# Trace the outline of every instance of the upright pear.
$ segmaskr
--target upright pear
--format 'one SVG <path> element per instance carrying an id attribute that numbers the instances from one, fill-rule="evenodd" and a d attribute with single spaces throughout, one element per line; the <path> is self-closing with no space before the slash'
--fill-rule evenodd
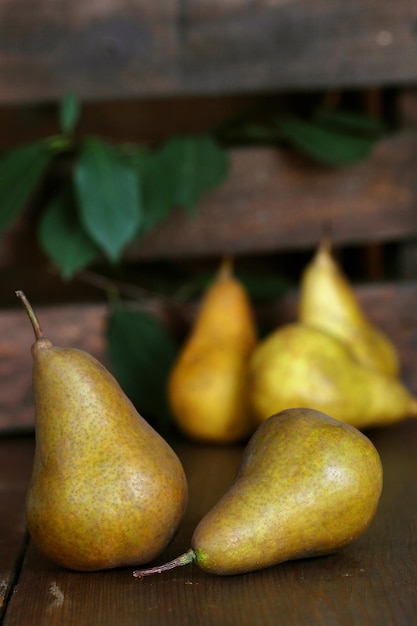
<path id="1" fill-rule="evenodd" d="M 182 518 L 187 501 L 187 485 L 185 473 L 177 456 L 168 444 L 138 413 L 113 377 L 101 363 L 84 351 L 54 346 L 43 334 L 38 320 L 24 294 L 20 290 L 17 295 L 22 300 L 34 328 L 36 340 L 32 348 L 36 443 L 33 470 L 27 494 L 26 507 L 27 524 L 33 541 L 46 556 L 63 567 L 76 570 L 90 571 L 148 562 L 157 556 L 171 540 Z"/>
<path id="2" fill-rule="evenodd" d="M 284 409 L 297 406 L 308 407 L 322 411 L 341 421 L 351 424 L 362 430 L 367 428 L 391 424 L 417 414 L 417 400 L 399 380 L 363 366 L 355 359 L 346 345 L 331 335 L 316 328 L 299 323 L 292 323 L 278 328 L 261 341 L 252 355 L 250 367 L 250 384 L 252 405 L 259 424 L 265 421 L 271 414 Z"/>
<path id="3" fill-rule="evenodd" d="M 400 368 L 398 353 L 392 341 L 379 329 L 372 324 L 362 308 L 350 283 L 332 254 L 330 240 L 324 237 L 312 260 L 306 267 L 301 277 L 299 311 L 299 320 L 303 323 L 322 330 L 336 337 L 346 344 L 360 364 L 390 376 L 398 376 Z"/>
<path id="4" fill-rule="evenodd" d="M 254 421 L 250 409 L 248 394 L 248 368 L 249 358 L 256 344 L 256 328 L 249 298 L 243 285 L 234 275 L 231 261 L 227 258 L 222 264 L 216 277 L 204 295 L 194 323 L 169 377 L 168 396 L 174 419 L 179 429 L 191 439 L 217 443 L 238 441 L 250 435 L 254 428 Z"/>
<path id="5" fill-rule="evenodd" d="M 242 574 L 290 560 L 328 554 L 340 549 L 357 539 L 369 526 L 376 512 L 382 487 L 383 471 L 378 452 L 370 440 L 355 428 L 314 410 L 294 408 L 286 410 L 271 417 L 262 424 L 253 435 L 244 452 L 238 472 L 232 486 L 200 522 L 193 533 L 190 551 L 162 566 L 134 571 L 133 575 L 140 578 L 195 561 L 205 572 L 221 575 Z"/>

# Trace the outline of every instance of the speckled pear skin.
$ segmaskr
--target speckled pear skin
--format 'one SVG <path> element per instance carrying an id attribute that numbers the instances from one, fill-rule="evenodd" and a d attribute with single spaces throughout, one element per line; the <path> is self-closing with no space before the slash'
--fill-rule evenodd
<path id="1" fill-rule="evenodd" d="M 258 428 L 247 445 L 234 483 L 225 495 L 201 521 L 193 533 L 192 544 L 197 564 L 208 573 L 224 575 L 240 574 L 257 570 L 289 560 L 328 554 L 340 549 L 354 541 L 367 529 L 375 514 L 382 489 L 383 472 L 379 454 L 370 440 L 355 428 L 340 422 L 320 412 L 309 409 L 289 409 L 271 417 Z"/>
<path id="2" fill-rule="evenodd" d="M 175 422 L 182 433 L 193 440 L 220 443 L 233 442 L 248 438 L 256 426 L 250 405 L 248 381 L 249 358 L 256 344 L 257 334 L 251 303 L 244 287 L 235 277 L 228 259 L 222 263 L 217 276 L 205 293 L 191 331 L 183 346 L 170 374 L 168 385 L 168 396 Z"/>
<path id="3" fill-rule="evenodd" d="M 172 539 L 182 518 L 187 502 L 187 482 L 181 463 L 172 449 L 138 413 L 111 374 L 92 356 L 80 350 L 56 347 L 47 339 L 39 338 L 33 346 L 33 384 L 36 418 L 36 448 L 32 475 L 27 495 L 27 523 L 33 541 L 44 554 L 63 567 L 76 570 L 91 571 L 148 562 L 159 554 Z"/>
<path id="4" fill-rule="evenodd" d="M 361 306 L 353 289 L 342 269 L 332 254 L 329 238 L 323 238 L 312 260 L 305 268 L 301 277 L 299 311 L 299 321 L 324 331 L 344 342 L 360 364 L 389 376 L 398 376 L 400 372 L 400 365 L 398 353 L 390 338 L 381 330 L 371 323 Z"/>

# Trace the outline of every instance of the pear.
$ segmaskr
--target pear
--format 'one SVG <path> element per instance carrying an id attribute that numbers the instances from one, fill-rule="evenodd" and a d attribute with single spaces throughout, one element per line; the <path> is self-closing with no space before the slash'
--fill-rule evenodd
<path id="1" fill-rule="evenodd" d="M 299 311 L 299 321 L 327 332 L 343 341 L 362 365 L 391 376 L 398 376 L 400 369 L 399 357 L 396 348 L 388 336 L 372 324 L 362 308 L 350 283 L 332 254 L 330 240 L 324 237 L 311 262 L 306 266 L 301 277 Z"/>
<path id="2" fill-rule="evenodd" d="M 172 539 L 184 513 L 188 493 L 185 473 L 177 455 L 165 440 L 141 417 L 113 377 L 101 363 L 84 351 L 54 346 L 43 334 L 37 318 L 23 292 L 17 291 L 17 296 L 22 300 L 34 328 L 36 340 L 32 347 L 36 442 L 33 468 L 26 501 L 27 525 L 33 541 L 44 554 L 56 563 L 68 569 L 90 571 L 148 562 L 156 557 Z"/>
<path id="3" fill-rule="evenodd" d="M 133 575 L 140 578 L 194 561 L 206 572 L 220 575 L 243 574 L 290 560 L 323 555 L 335 552 L 357 539 L 369 526 L 376 512 L 382 486 L 383 472 L 379 454 L 370 440 L 357 429 L 312 409 L 292 408 L 272 416 L 261 425 L 252 436 L 245 450 L 235 479 L 231 487 L 198 524 L 192 536 L 191 550 L 162 566 L 134 571 Z"/>
<path id="4" fill-rule="evenodd" d="M 353 425 L 362 430 L 367 428 L 391 424 L 417 414 L 417 401 L 401 381 L 363 366 L 355 359 L 345 344 L 334 337 L 316 328 L 299 323 L 291 323 L 278 328 L 263 339 L 258 345 L 252 356 L 250 367 L 251 375 L 251 396 L 253 408 L 259 424 L 272 414 L 283 409 L 296 406 L 310 407 L 327 413 L 336 419 Z"/>
<path id="5" fill-rule="evenodd" d="M 248 437 L 253 431 L 255 426 L 248 397 L 248 368 L 249 358 L 257 342 L 256 329 L 250 301 L 244 286 L 234 275 L 231 259 L 224 259 L 216 277 L 203 296 L 195 321 L 169 376 L 168 387 L 168 397 L 174 420 L 180 431 L 190 439 L 216 443 L 234 442 Z"/>

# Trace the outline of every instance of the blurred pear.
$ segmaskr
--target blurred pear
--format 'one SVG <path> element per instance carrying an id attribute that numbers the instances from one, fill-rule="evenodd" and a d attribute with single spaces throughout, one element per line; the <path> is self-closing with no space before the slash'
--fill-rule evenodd
<path id="1" fill-rule="evenodd" d="M 257 342 L 256 327 L 249 297 L 243 285 L 234 275 L 232 260 L 224 259 L 216 277 L 203 296 L 194 324 L 173 368 L 168 383 L 168 396 L 174 419 L 180 431 L 192 439 L 219 443 L 237 441 L 248 437 L 254 429 L 254 420 L 249 406 L 248 385 L 248 370 L 249 358 Z"/>
<path id="2" fill-rule="evenodd" d="M 324 237 L 312 260 L 305 269 L 301 278 L 299 312 L 299 322 L 322 330 L 336 337 L 348 346 L 354 356 L 362 365 L 390 376 L 398 376 L 400 367 L 397 351 L 390 339 L 369 321 L 358 300 L 351 285 L 338 264 L 332 254 L 330 241 L 328 237 Z"/>
<path id="3" fill-rule="evenodd" d="M 353 357 L 347 346 L 334 337 L 316 328 L 299 323 L 293 323 L 278 328 L 259 343 L 251 358 L 251 397 L 253 408 L 259 424 L 276 412 L 293 407 L 312 408 L 326 413 L 336 419 L 362 429 L 391 424 L 417 414 L 417 401 L 399 380 L 363 366 Z"/>

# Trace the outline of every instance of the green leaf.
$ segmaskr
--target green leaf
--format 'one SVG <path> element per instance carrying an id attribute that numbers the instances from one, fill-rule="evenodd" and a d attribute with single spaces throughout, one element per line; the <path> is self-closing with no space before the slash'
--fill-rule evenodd
<path id="1" fill-rule="evenodd" d="M 107 342 L 110 362 L 119 383 L 126 394 L 144 417 L 156 422 L 159 429 L 171 419 L 167 397 L 167 379 L 177 353 L 177 349 L 171 337 L 165 328 L 156 318 L 145 312 L 128 309 L 120 306 L 114 309 L 109 317 L 107 329 Z"/>
<path id="2" fill-rule="evenodd" d="M 295 147 L 304 152 L 308 155 L 327 165 L 339 166 L 353 164 L 366 159 L 374 146 L 374 140 L 366 137 L 347 134 L 330 130 L 310 122 L 296 118 L 282 118 L 278 123 L 281 135 Z"/>
<path id="3" fill-rule="evenodd" d="M 176 204 L 176 172 L 170 167 L 160 150 L 153 152 L 141 151 L 138 160 L 138 166 L 143 205 L 143 219 L 141 223 L 141 235 L 152 229 L 166 217 L 170 211 Z"/>
<path id="4" fill-rule="evenodd" d="M 98 139 L 90 138 L 84 142 L 75 170 L 75 184 L 80 210 L 80 218 L 84 228 L 93 240 L 108 257 L 114 261 L 118 260 L 124 247 L 134 238 L 139 228 L 142 217 L 142 208 L 139 190 L 138 176 L 132 159 L 118 151 L 110 145 Z"/>
<path id="5" fill-rule="evenodd" d="M 383 123 L 375 117 L 363 114 L 358 114 L 347 111 L 342 111 L 323 109 L 318 109 L 314 115 L 313 119 L 314 123 L 326 128 L 329 130 L 334 130 L 340 133 L 349 134 L 359 136 L 365 136 L 371 139 L 377 140 L 382 136 L 386 129 Z"/>
<path id="6" fill-rule="evenodd" d="M 63 98 L 60 104 L 59 113 L 59 121 L 61 130 L 65 134 L 71 134 L 74 130 L 78 122 L 80 115 L 80 103 L 78 99 L 75 95 L 70 93 Z"/>
<path id="7" fill-rule="evenodd" d="M 7 228 L 23 209 L 40 180 L 50 162 L 52 154 L 42 140 L 15 148 L 8 152 L 0 161 L 0 234 Z"/>
<path id="8" fill-rule="evenodd" d="M 67 189 L 50 203 L 42 214 L 38 224 L 38 236 L 40 245 L 43 250 L 59 269 L 64 279 L 70 279 L 78 271 L 89 265 L 99 254 L 99 250 L 82 228 L 78 216 L 74 196 L 72 189 Z"/>
<path id="9" fill-rule="evenodd" d="M 183 207 L 190 212 L 194 211 L 201 195 L 221 184 L 227 175 L 229 164 L 227 154 L 211 136 L 173 138 L 167 141 L 162 148 L 158 157 L 163 164 L 163 170 L 171 173 L 171 176 L 175 177 L 175 186 L 173 190 L 175 204 Z"/>

